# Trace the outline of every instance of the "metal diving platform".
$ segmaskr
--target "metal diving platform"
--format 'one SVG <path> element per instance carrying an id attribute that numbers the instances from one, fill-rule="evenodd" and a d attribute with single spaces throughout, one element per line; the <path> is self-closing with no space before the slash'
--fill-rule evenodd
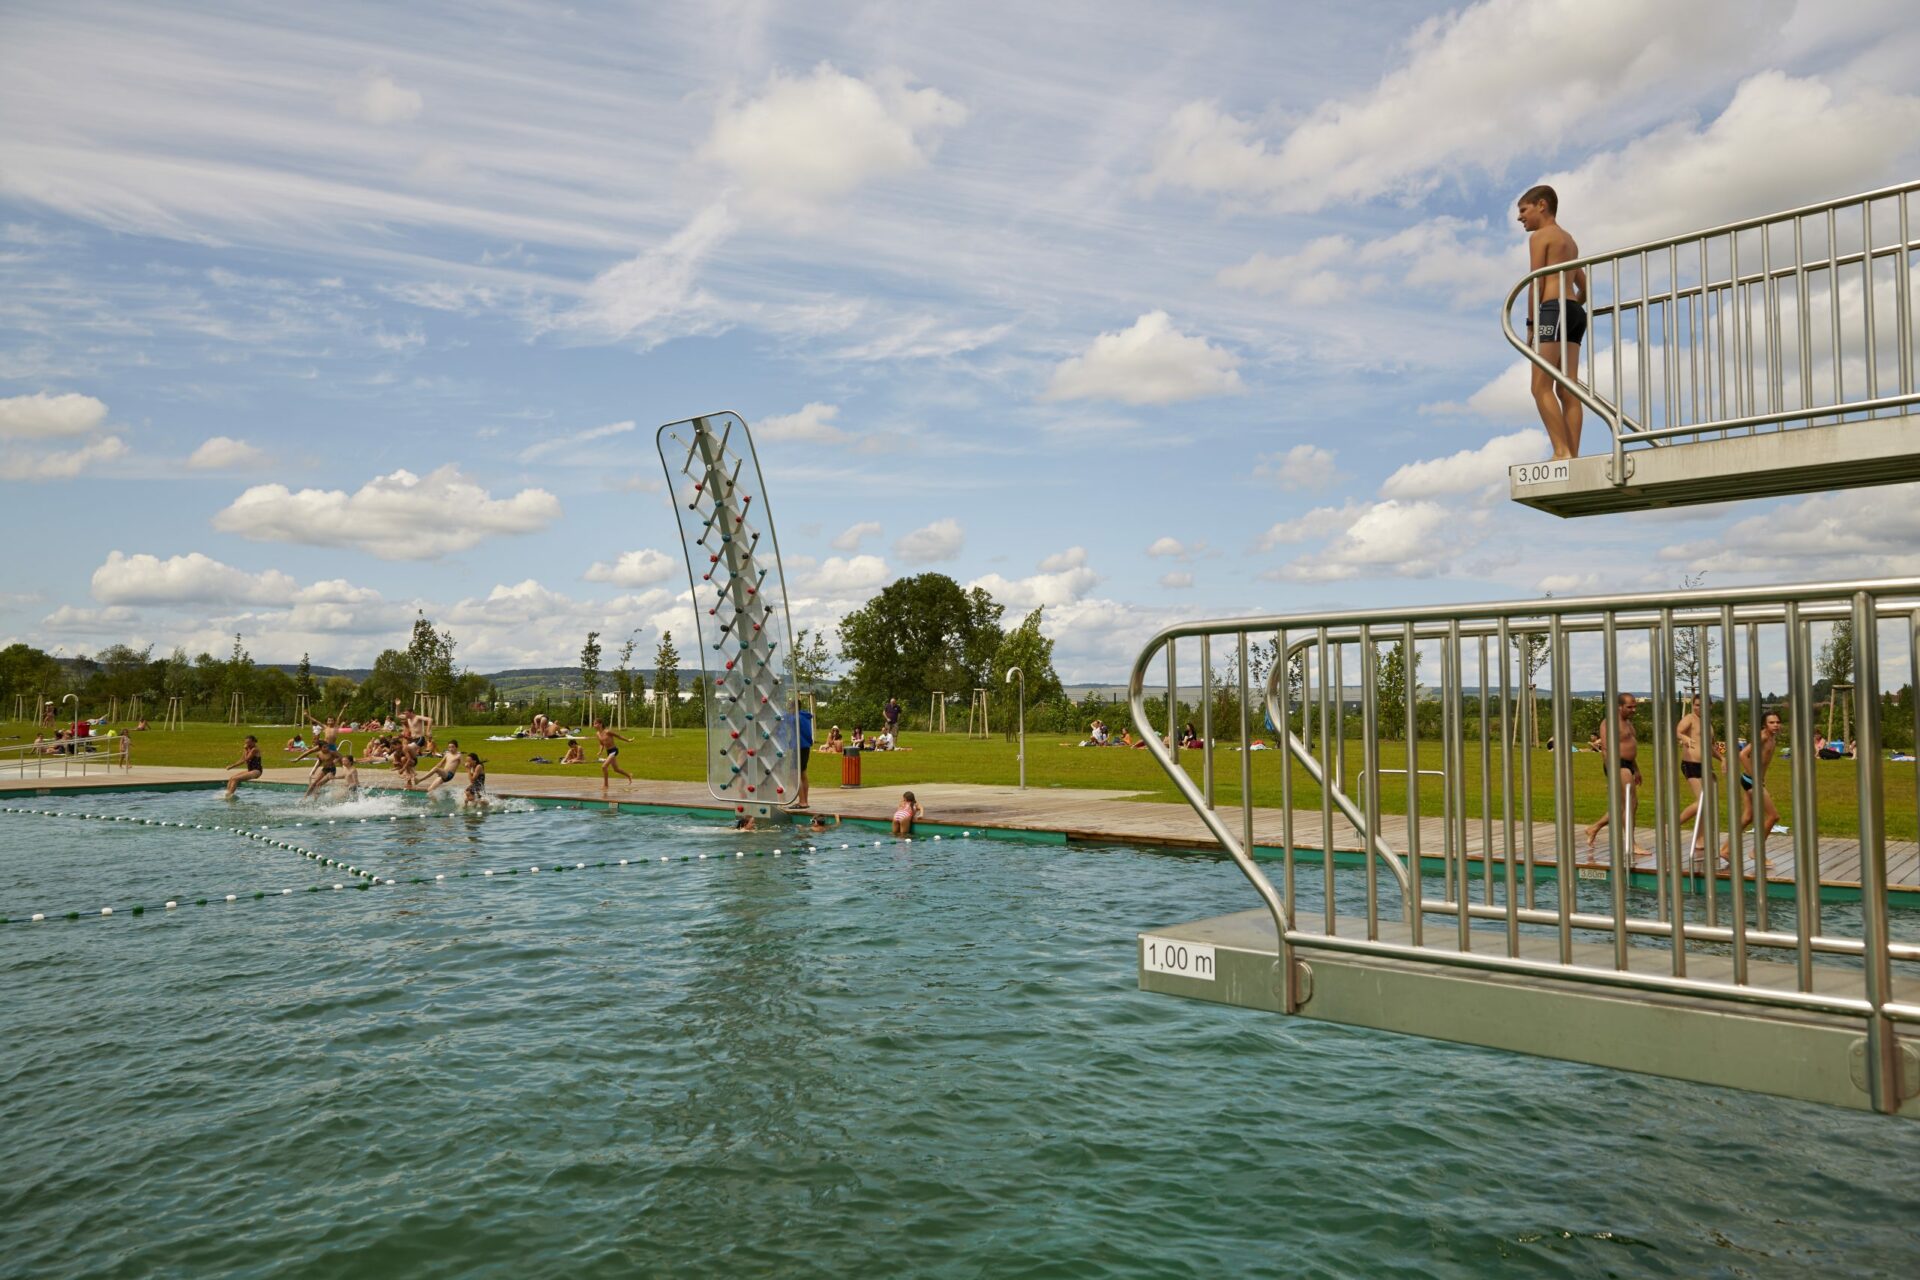
<path id="1" fill-rule="evenodd" d="M 1502 314 L 1503 333 L 1529 364 L 1536 387 L 1577 402 L 1584 415 L 1583 447 L 1604 432 L 1605 452 L 1511 466 L 1508 476 L 1512 500 L 1555 515 L 1570 517 L 1920 481 L 1920 393 L 1916 393 L 1913 276 L 1920 247 L 1914 238 L 1917 181 L 1536 269 L 1511 289 Z M 1560 298 L 1584 296 L 1589 323 L 1583 343 L 1538 349 L 1529 342 L 1544 293 Z"/>
<path id="2" fill-rule="evenodd" d="M 1920 1116 L 1920 910 L 1896 905 L 1888 851 L 1916 838 L 1920 761 L 1887 745 L 1920 734 L 1920 706 L 1882 698 L 1888 678 L 1920 688 L 1920 578 L 1235 619 L 1167 627 L 1141 651 L 1128 687 L 1133 719 L 1149 750 L 1258 894 L 1256 910 L 1156 927 L 1138 938 L 1141 990 L 1904 1116 Z M 1834 839 L 1858 847 L 1858 901 L 1822 897 L 1823 850 Z M 1234 751 L 1238 797 L 1223 805 L 1219 728 L 1230 737 L 1278 736 L 1280 751 Z M 1200 748 L 1180 749 L 1178 688 L 1219 689 L 1201 709 Z M 1279 858 L 1263 858 L 1255 840 L 1254 794 L 1279 795 Z M 1827 690 L 1818 677 L 1837 651 L 1851 658 L 1854 683 Z M 1815 740 L 1835 719 L 1853 754 L 1834 759 Z M 1148 708 L 1149 674 L 1165 663 L 1165 703 Z M 1338 842 L 1362 851 L 1358 866 L 1317 852 Z"/>

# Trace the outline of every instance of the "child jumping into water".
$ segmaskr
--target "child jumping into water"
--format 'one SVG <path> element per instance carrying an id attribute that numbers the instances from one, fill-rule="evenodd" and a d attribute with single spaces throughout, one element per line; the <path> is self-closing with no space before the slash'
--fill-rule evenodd
<path id="1" fill-rule="evenodd" d="M 463 799 L 463 804 L 485 806 L 488 802 L 485 795 L 486 774 L 484 763 L 476 753 L 469 753 L 467 757 L 468 783 Z"/>
<path id="2" fill-rule="evenodd" d="M 260 752 L 255 735 L 247 735 L 244 741 L 242 757 L 226 768 L 230 771 L 238 769 L 243 771 L 228 779 L 223 798 L 233 801 L 240 783 L 259 779 L 262 775 L 263 770 Z"/>

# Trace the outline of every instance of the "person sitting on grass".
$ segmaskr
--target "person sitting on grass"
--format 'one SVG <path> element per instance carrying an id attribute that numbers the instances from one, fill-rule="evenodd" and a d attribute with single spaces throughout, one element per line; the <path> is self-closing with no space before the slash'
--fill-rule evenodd
<path id="1" fill-rule="evenodd" d="M 308 749 L 301 733 L 298 732 L 283 745 L 283 752 L 304 752 Z"/>
<path id="2" fill-rule="evenodd" d="M 915 797 L 913 791 L 905 791 L 902 796 L 900 804 L 892 815 L 891 834 L 897 837 L 910 837 L 913 833 L 915 822 L 924 817 L 924 810 Z"/>
<path id="3" fill-rule="evenodd" d="M 141 717 L 134 728 L 134 731 L 150 731 L 150 725 L 147 718 Z"/>
<path id="4" fill-rule="evenodd" d="M 1195 727 L 1191 722 L 1187 722 L 1182 729 L 1180 739 L 1180 746 L 1184 749 L 1192 749 L 1199 748 L 1202 744 Z"/>
<path id="5" fill-rule="evenodd" d="M 896 746 L 896 739 L 891 729 L 884 728 L 875 740 L 872 748 L 877 751 L 887 751 L 894 750 Z"/>
<path id="6" fill-rule="evenodd" d="M 864 729 L 860 726 L 856 725 L 851 738 L 846 745 L 849 749 L 858 750 L 867 750 L 869 746 L 864 733 Z"/>
<path id="7" fill-rule="evenodd" d="M 262 776 L 263 768 L 257 740 L 254 735 L 247 735 L 244 741 L 242 757 L 227 767 L 228 771 L 242 770 L 227 780 L 224 795 L 225 800 L 233 800 L 240 783 L 256 780 Z"/>
<path id="8" fill-rule="evenodd" d="M 584 763 L 584 755 L 578 739 L 569 739 L 567 751 L 559 763 L 563 765 Z"/>
<path id="9" fill-rule="evenodd" d="M 836 725 L 831 727 L 827 740 L 820 750 L 825 753 L 839 754 L 843 751 L 845 743 L 840 727 Z"/>

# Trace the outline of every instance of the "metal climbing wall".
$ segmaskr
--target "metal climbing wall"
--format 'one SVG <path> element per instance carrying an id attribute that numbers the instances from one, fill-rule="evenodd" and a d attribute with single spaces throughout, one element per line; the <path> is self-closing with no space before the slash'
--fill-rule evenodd
<path id="1" fill-rule="evenodd" d="M 708 783 L 714 797 L 733 803 L 739 814 L 766 817 L 796 800 L 800 763 L 794 739 L 789 665 L 792 646 L 783 575 L 762 477 L 746 422 L 734 413 L 718 413 L 664 425 L 656 439 L 675 507 L 688 566 L 704 672 L 700 689 L 706 713 Z"/>

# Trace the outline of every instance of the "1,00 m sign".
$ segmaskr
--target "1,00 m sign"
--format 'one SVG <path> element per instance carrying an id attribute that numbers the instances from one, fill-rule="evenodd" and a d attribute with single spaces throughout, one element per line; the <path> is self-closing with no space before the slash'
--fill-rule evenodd
<path id="1" fill-rule="evenodd" d="M 1213 981 L 1216 975 L 1215 948 L 1211 945 L 1177 941 L 1144 934 L 1141 939 L 1143 968 L 1147 971 L 1208 981 Z"/>

